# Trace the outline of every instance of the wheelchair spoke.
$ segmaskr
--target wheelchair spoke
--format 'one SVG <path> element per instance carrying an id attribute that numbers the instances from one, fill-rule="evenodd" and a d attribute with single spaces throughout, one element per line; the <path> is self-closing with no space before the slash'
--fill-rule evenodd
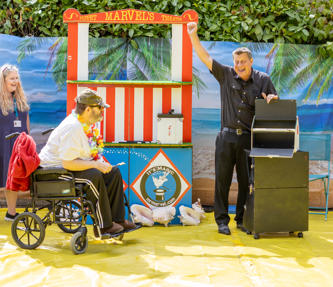
<path id="1" fill-rule="evenodd" d="M 28 217 L 24 217 L 21 222 L 24 224 L 25 229 L 28 229 L 27 223 L 29 222 L 27 222 L 28 220 L 27 221 Z"/>
<path id="2" fill-rule="evenodd" d="M 16 229 L 21 231 L 25 231 L 28 229 L 25 227 L 16 227 Z"/>
<path id="3" fill-rule="evenodd" d="M 27 234 L 26 230 L 24 233 L 19 239 L 20 240 Z"/>
<path id="4" fill-rule="evenodd" d="M 30 222 L 29 224 L 29 219 L 27 219 L 28 224 L 28 228 L 30 231 L 31 227 L 33 220 L 33 219 L 32 217 Z M 28 217 L 27 216 L 27 218 L 28 218 Z"/>
<path id="5" fill-rule="evenodd" d="M 81 224 L 82 224 L 80 219 L 81 217 L 81 205 L 75 200 L 70 200 L 68 201 L 64 201 L 58 204 L 56 211 L 56 217 L 58 222 L 57 223 L 60 229 L 67 233 L 75 233 L 80 228 Z"/>
<path id="6" fill-rule="evenodd" d="M 30 233 L 32 237 L 33 236 L 38 242 L 39 237 L 36 237 L 32 232 Z"/>

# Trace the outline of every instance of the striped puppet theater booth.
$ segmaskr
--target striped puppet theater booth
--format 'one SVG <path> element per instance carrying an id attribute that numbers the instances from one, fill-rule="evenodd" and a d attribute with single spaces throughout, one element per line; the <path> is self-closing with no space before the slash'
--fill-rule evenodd
<path id="1" fill-rule="evenodd" d="M 104 155 L 106 160 L 114 165 L 120 162 L 126 162 L 120 167 L 124 180 L 124 188 L 129 198 L 130 204 L 140 204 L 150 208 L 170 206 L 176 207 L 176 215 L 172 223 L 178 223 L 179 205 L 192 206 L 192 150 L 191 133 L 192 111 L 192 45 L 187 33 L 187 22 L 198 22 L 198 14 L 192 10 L 187 10 L 180 16 L 130 9 L 121 10 L 82 15 L 76 9 L 67 9 L 63 15 L 63 21 L 68 24 L 67 88 L 67 113 L 71 112 L 75 104 L 74 100 L 83 88 L 90 88 L 96 90 L 111 107 L 104 111 L 104 118 L 100 125 L 100 130 L 106 144 Z M 171 81 L 90 80 L 88 65 L 89 27 L 90 23 L 119 24 L 172 24 Z M 165 126 L 158 124 L 162 117 L 164 122 L 168 122 L 173 116 L 170 111 L 177 117 L 181 118 L 181 130 L 179 142 L 171 144 L 167 139 L 177 121 Z M 163 177 L 163 187 L 158 187 L 155 183 L 159 177 Z M 169 115 L 164 117 L 160 115 Z"/>

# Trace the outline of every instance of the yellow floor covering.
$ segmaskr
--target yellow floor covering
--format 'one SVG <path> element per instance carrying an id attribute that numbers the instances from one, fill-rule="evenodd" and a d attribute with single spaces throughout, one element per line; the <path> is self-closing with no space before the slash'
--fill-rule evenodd
<path id="1" fill-rule="evenodd" d="M 194 227 L 172 226 L 166 228 L 161 226 L 148 227 L 126 234 L 122 242 L 109 240 L 100 241 L 93 238 L 91 225 L 89 228 L 89 242 L 87 252 L 81 255 L 73 255 L 69 245 L 71 235 L 63 233 L 56 225 L 47 227 L 44 243 L 34 250 L 24 250 L 17 247 L 12 239 L 10 231 L 10 223 L 4 221 L 5 209 L 0 209 L 0 286 L 150 286 L 296 286 L 333 286 L 333 213 L 330 213 L 327 222 L 322 215 L 310 215 L 309 231 L 304 233 L 304 238 L 290 237 L 286 234 L 264 235 L 258 240 L 236 229 L 234 220 L 230 224 L 232 236 L 219 235 L 211 212 L 199 226 Z"/>

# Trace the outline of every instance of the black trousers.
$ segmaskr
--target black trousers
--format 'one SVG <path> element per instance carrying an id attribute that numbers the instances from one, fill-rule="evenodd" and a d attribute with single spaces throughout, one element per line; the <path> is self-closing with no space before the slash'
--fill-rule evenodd
<path id="1" fill-rule="evenodd" d="M 239 136 L 233 133 L 223 131 L 219 133 L 216 139 L 215 160 L 215 197 L 214 210 L 215 220 L 217 224 L 228 224 L 230 220 L 228 213 L 228 202 L 229 192 L 233 174 L 234 166 L 236 165 L 237 178 L 238 184 L 238 192 L 235 221 L 242 224 L 244 211 L 244 207 L 249 190 L 249 157 L 245 150 L 250 150 L 251 146 L 251 138 L 250 134 L 244 134 Z"/>
<path id="2" fill-rule="evenodd" d="M 97 220 L 100 227 L 103 228 L 111 227 L 113 221 L 116 222 L 124 222 L 125 212 L 124 201 L 123 182 L 122 177 L 118 167 L 113 167 L 109 173 L 104 174 L 96 169 L 90 169 L 82 171 L 73 171 L 76 183 L 77 182 L 86 184 L 85 189 L 87 199 L 92 202 L 96 209 Z"/>

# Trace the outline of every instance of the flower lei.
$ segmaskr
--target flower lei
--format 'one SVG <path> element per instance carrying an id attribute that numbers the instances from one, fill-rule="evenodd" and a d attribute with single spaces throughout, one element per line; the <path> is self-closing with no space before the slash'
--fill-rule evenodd
<path id="1" fill-rule="evenodd" d="M 83 129 L 88 139 L 88 141 L 90 148 L 90 154 L 92 159 L 96 161 L 102 157 L 104 144 L 102 135 L 100 135 L 100 131 L 99 130 L 95 125 L 96 124 L 90 125 L 90 126 L 82 122 L 79 115 L 77 115 L 78 120 L 80 121 L 83 127 Z"/>

